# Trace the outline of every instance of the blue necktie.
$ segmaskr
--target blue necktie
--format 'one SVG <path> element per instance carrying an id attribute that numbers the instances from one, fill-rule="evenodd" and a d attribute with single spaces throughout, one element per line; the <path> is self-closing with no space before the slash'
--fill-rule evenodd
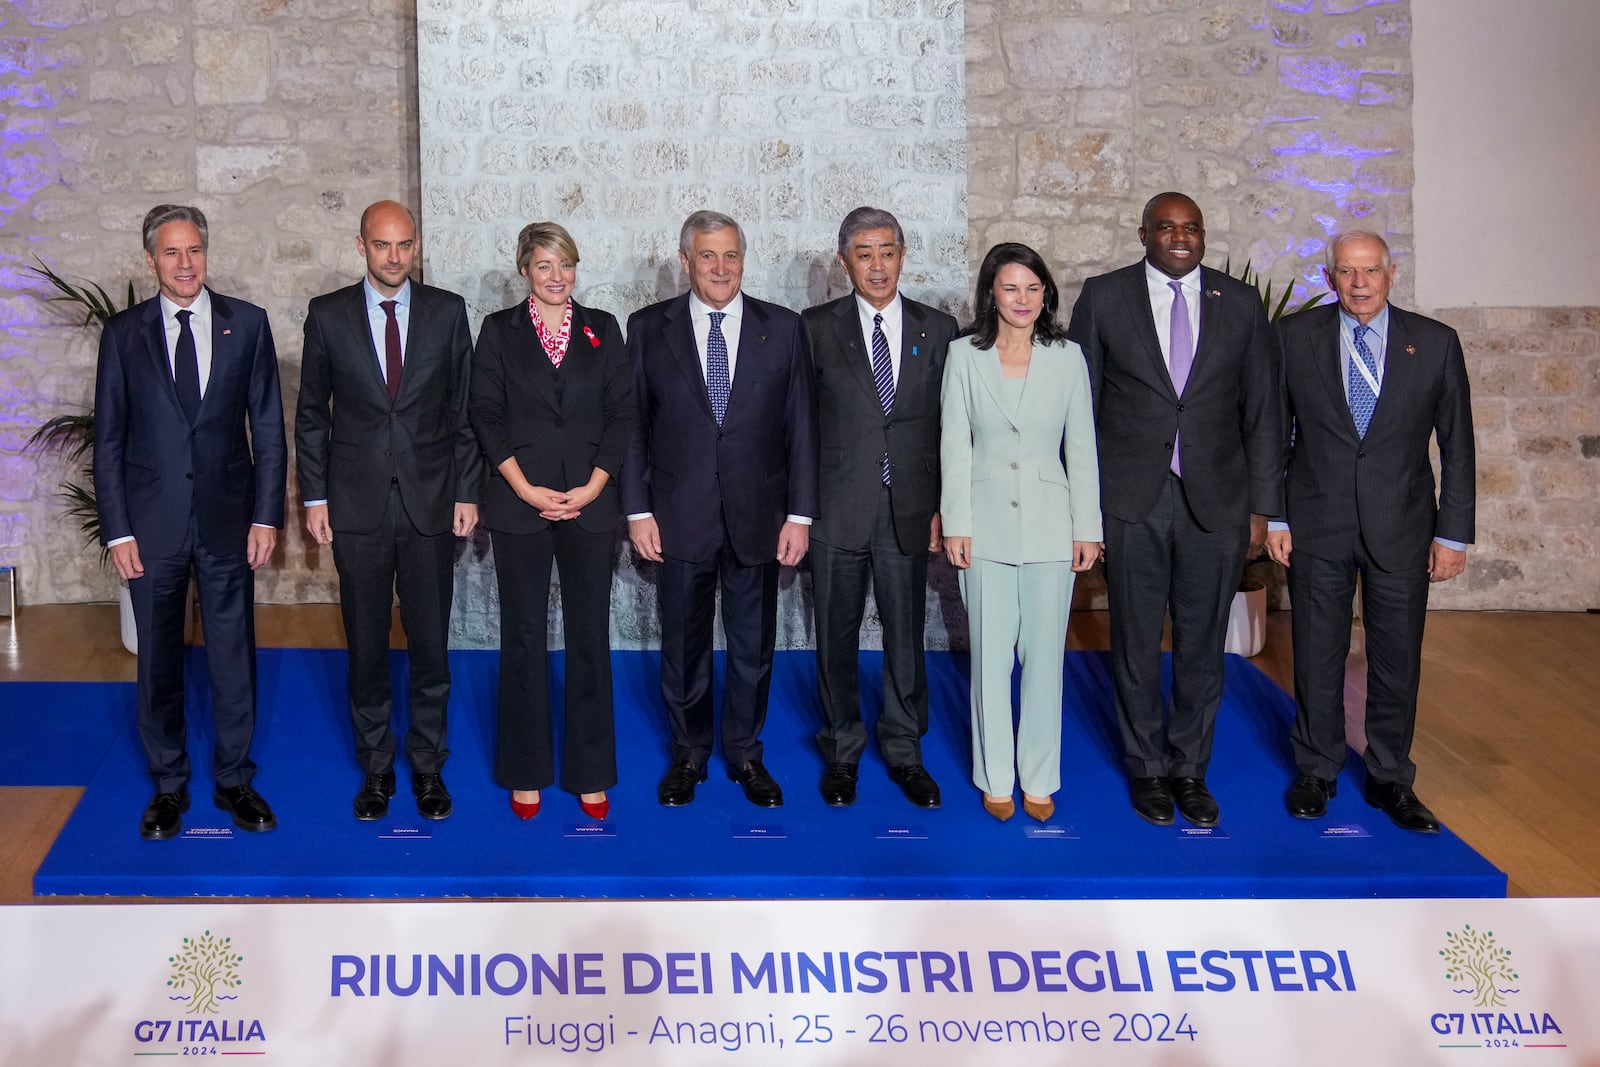
<path id="1" fill-rule="evenodd" d="M 880 313 L 874 315 L 871 349 L 873 376 L 882 408 L 886 416 L 892 412 L 894 397 L 894 382 L 889 347 L 881 326 L 883 317 Z M 890 485 L 890 470 L 888 453 L 882 457 L 882 481 L 884 485 Z"/>
<path id="2" fill-rule="evenodd" d="M 1360 437 L 1365 438 L 1377 401 L 1377 395 L 1358 365 L 1353 360 L 1349 367 L 1348 388 L 1348 397 L 1351 413 Z M 1363 335 L 1371 328 L 1364 324 L 1357 324 L 1353 331 L 1353 345 L 1357 356 L 1369 371 L 1374 381 L 1378 379 L 1377 362 Z"/>
<path id="3" fill-rule="evenodd" d="M 708 396 L 714 417 L 719 426 L 724 422 L 731 388 L 731 380 L 727 344 L 721 330 L 721 322 L 726 316 L 725 312 L 713 311 L 709 313 L 710 327 L 707 342 L 707 369 L 706 373 Z"/>
<path id="4" fill-rule="evenodd" d="M 177 394 L 183 411 L 191 424 L 196 422 L 201 402 L 201 395 L 196 344 L 190 322 L 193 312 L 185 309 L 175 312 L 180 330 L 174 352 L 174 375 Z"/>

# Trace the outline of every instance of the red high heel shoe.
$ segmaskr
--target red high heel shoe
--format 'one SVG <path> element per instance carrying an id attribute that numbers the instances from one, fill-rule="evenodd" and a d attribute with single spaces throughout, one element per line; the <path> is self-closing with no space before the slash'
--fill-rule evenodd
<path id="1" fill-rule="evenodd" d="M 603 798 L 595 802 L 580 800 L 580 807 L 586 816 L 596 821 L 604 821 L 609 814 L 610 808 L 609 798 Z"/>
<path id="2" fill-rule="evenodd" d="M 531 819 L 540 813 L 542 798 L 531 803 L 525 803 L 517 800 L 513 794 L 510 800 L 510 806 L 513 811 L 520 819 L 525 821 Z"/>

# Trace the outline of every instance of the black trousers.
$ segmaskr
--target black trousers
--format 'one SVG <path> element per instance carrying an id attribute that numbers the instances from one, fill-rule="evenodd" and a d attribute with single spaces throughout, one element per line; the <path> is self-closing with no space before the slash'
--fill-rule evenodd
<path id="1" fill-rule="evenodd" d="M 495 777 L 499 785 L 512 790 L 543 790 L 555 781 L 550 684 L 548 666 L 548 624 L 552 560 L 559 570 L 566 664 L 560 787 L 575 794 L 606 791 L 617 783 L 609 625 L 615 533 L 586 531 L 570 521 L 560 521 L 532 534 L 491 531 L 501 609 L 501 632 Z"/>
<path id="2" fill-rule="evenodd" d="M 690 562 L 667 556 L 660 568 L 658 591 L 662 626 L 661 689 L 671 732 L 671 760 L 704 765 L 712 752 L 714 732 L 712 669 L 713 629 L 720 586 L 727 659 L 721 734 L 724 759 L 735 765 L 763 757 L 763 747 L 759 737 L 766 715 L 775 642 L 779 566 L 776 560 L 748 567 L 739 562 L 724 531 L 721 545 L 708 559 Z"/>
<path id="3" fill-rule="evenodd" d="M 420 533 L 406 514 L 397 486 L 391 486 L 384 518 L 375 531 L 358 534 L 335 530 L 333 552 L 340 583 L 341 607 L 349 654 L 349 698 L 358 764 L 365 773 L 386 773 L 395 763 L 397 744 L 391 725 L 393 699 L 388 660 L 392 605 L 398 593 L 401 622 L 407 638 L 410 669 L 409 698 L 410 723 L 405 750 L 414 773 L 440 773 L 447 758 L 447 707 L 451 685 L 447 654 L 449 619 L 452 605 L 454 536 L 450 531 L 432 536 Z"/>
<path id="4" fill-rule="evenodd" d="M 1345 667 L 1350 647 L 1353 599 L 1359 574 L 1367 665 L 1367 699 L 1365 711 L 1365 761 L 1369 780 L 1411 787 L 1417 770 L 1409 755 L 1413 739 L 1429 581 L 1426 566 L 1402 571 L 1384 571 L 1375 565 L 1359 540 L 1351 556 L 1341 560 L 1322 559 L 1295 549 L 1287 574 L 1293 612 L 1294 671 L 1297 712 L 1291 738 L 1298 770 L 1333 780 L 1343 766 L 1347 747 L 1344 703 Z"/>
<path id="5" fill-rule="evenodd" d="M 1107 515 L 1104 520 L 1112 666 L 1117 716 L 1124 747 L 1126 772 L 1132 777 L 1204 777 L 1211 753 L 1216 714 L 1223 690 L 1226 623 L 1230 602 L 1238 590 L 1249 542 L 1249 524 L 1209 531 L 1198 525 L 1187 503 L 1181 478 L 1170 474 L 1151 513 L 1142 522 L 1128 523 Z M 1170 718 L 1163 693 L 1161 643 L 1164 617 L 1171 612 L 1173 673 Z"/>
<path id="6" fill-rule="evenodd" d="M 858 763 L 866 746 L 859 682 L 860 633 L 869 583 L 881 623 L 884 658 L 881 711 L 875 726 L 881 752 L 889 767 L 922 762 L 920 743 L 928 728 L 928 702 L 924 647 L 928 553 L 922 544 L 909 556 L 902 551 L 894 529 L 889 486 L 879 493 L 870 542 L 858 549 L 844 549 L 812 539 L 810 546 L 816 628 L 817 674 L 824 724 L 815 736 L 825 762 Z"/>
<path id="7" fill-rule="evenodd" d="M 214 554 L 200 544 L 197 521 L 191 516 L 186 537 L 176 554 L 162 558 L 141 554 L 146 573 L 128 583 L 138 642 L 136 702 L 138 730 L 157 793 L 185 790 L 191 773 L 186 744 L 184 667 L 187 596 L 192 568 L 204 623 L 206 651 L 216 737 L 212 760 L 215 785 L 227 788 L 251 783 L 257 767 L 249 758 L 256 714 L 256 655 L 254 631 L 254 583 L 243 543 L 236 553 Z"/>

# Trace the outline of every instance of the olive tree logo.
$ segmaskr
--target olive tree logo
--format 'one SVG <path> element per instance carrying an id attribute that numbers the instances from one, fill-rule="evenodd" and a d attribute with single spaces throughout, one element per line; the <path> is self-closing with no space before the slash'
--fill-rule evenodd
<path id="1" fill-rule="evenodd" d="M 1507 1003 L 1501 993 L 1516 993 L 1516 989 L 1501 989 L 1498 983 L 1518 980 L 1519 976 L 1510 963 L 1511 951 L 1498 946 L 1492 931 L 1477 932 L 1467 923 L 1459 933 L 1446 931 L 1447 945 L 1439 953 L 1446 963 L 1445 979 L 1465 988 L 1457 988 L 1453 992 L 1474 994 L 1474 1003 L 1479 1007 L 1502 1006 Z"/>
<path id="2" fill-rule="evenodd" d="M 186 1011 L 190 1014 L 215 1013 L 219 1011 L 219 1000 L 236 999 L 219 991 L 226 989 L 234 989 L 243 984 L 239 966 L 244 957 L 234 952 L 230 937 L 217 938 L 208 930 L 199 938 L 184 937 L 179 952 L 167 959 L 171 969 L 166 985 L 177 994 L 169 999 L 190 1001 Z M 187 996 L 181 995 L 184 990 L 189 991 Z"/>

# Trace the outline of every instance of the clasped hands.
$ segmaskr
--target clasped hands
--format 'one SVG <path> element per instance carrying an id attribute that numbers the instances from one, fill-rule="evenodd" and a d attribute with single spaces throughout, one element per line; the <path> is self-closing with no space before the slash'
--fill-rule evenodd
<path id="1" fill-rule="evenodd" d="M 562 521 L 576 518 L 599 494 L 602 487 L 587 483 L 565 491 L 529 484 L 518 492 L 520 499 L 537 510 L 541 517 L 550 521 Z"/>

